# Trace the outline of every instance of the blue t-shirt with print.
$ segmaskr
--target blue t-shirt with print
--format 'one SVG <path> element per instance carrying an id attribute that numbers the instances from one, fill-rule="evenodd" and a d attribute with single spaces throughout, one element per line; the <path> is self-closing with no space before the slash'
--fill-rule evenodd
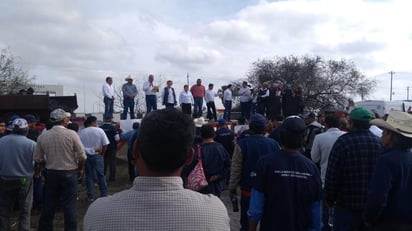
<path id="1" fill-rule="evenodd" d="M 314 163 L 300 153 L 291 153 L 284 150 L 279 150 L 277 152 L 264 156 L 258 161 L 256 169 L 256 176 L 252 178 L 253 185 L 253 189 L 263 193 L 264 197 L 263 215 L 261 222 L 261 230 L 293 230 L 297 231 L 310 230 L 312 226 L 312 207 L 314 203 L 321 200 L 321 185 L 320 172 Z"/>

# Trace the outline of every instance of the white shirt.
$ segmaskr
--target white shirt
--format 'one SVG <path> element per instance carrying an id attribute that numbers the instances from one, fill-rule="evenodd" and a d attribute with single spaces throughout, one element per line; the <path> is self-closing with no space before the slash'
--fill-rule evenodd
<path id="1" fill-rule="evenodd" d="M 213 90 L 208 89 L 207 91 L 206 89 L 205 98 L 206 103 L 210 102 L 214 102 L 214 98 L 217 96 L 217 92 L 216 94 Z"/>
<path id="2" fill-rule="evenodd" d="M 79 133 L 79 136 L 82 143 L 87 154 L 92 155 L 98 154 L 95 151 L 96 148 L 99 148 L 109 144 L 110 142 L 102 128 L 90 126 L 81 130 Z"/>
<path id="3" fill-rule="evenodd" d="M 182 91 L 179 96 L 179 103 L 181 104 L 185 103 L 183 104 L 194 104 L 194 100 L 192 95 L 190 91 Z"/>
<path id="4" fill-rule="evenodd" d="M 369 129 L 373 134 L 380 138 L 382 137 L 382 131 L 383 133 L 382 129 L 381 129 L 375 125 L 371 125 Z"/>
<path id="5" fill-rule="evenodd" d="M 108 85 L 110 84 L 106 83 L 104 85 L 103 83 L 102 90 L 103 96 L 106 97 L 110 98 L 114 97 L 114 90 L 113 85 Z"/>
<path id="6" fill-rule="evenodd" d="M 342 135 L 346 133 L 347 132 L 342 131 L 337 128 L 329 128 L 326 132 L 316 135 L 314 139 L 311 151 L 311 159 L 316 163 L 320 162 L 320 167 L 322 184 L 324 184 L 325 180 L 325 178 L 330 152 L 336 140 Z"/>
<path id="7" fill-rule="evenodd" d="M 164 103 L 168 103 L 172 104 L 176 103 L 173 101 L 176 99 L 174 99 L 172 87 L 170 88 L 166 87 L 162 92 L 161 96 L 162 98 L 163 99 L 166 92 L 164 91 L 168 91 L 168 95 L 167 102 Z"/>
<path id="8" fill-rule="evenodd" d="M 232 92 L 230 88 L 229 88 L 224 91 L 224 95 L 223 97 L 224 101 L 232 101 Z"/>
<path id="9" fill-rule="evenodd" d="M 149 82 L 150 81 L 146 81 L 143 85 L 143 90 L 145 93 L 145 95 L 157 95 L 155 94 L 157 93 L 152 91 L 154 86 L 154 84 Z"/>

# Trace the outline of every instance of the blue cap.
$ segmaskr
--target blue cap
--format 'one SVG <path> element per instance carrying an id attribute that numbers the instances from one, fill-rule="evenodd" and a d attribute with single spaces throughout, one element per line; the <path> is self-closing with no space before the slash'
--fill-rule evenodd
<path id="1" fill-rule="evenodd" d="M 37 120 L 35 116 L 31 114 L 28 114 L 23 117 L 25 118 L 27 122 L 37 122 Z"/>
<path id="2" fill-rule="evenodd" d="M 257 113 L 255 114 L 250 117 L 249 126 L 256 127 L 265 127 L 266 125 L 266 118 L 262 115 Z"/>
<path id="3" fill-rule="evenodd" d="M 222 118 L 223 119 L 219 119 L 218 121 L 218 125 L 225 125 L 226 124 L 226 120 Z"/>

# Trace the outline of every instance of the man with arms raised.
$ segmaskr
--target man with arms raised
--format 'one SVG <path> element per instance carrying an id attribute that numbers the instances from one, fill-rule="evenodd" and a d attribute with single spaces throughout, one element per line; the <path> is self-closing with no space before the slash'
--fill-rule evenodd
<path id="1" fill-rule="evenodd" d="M 193 156 L 192 144 L 194 139 L 194 128 L 193 119 L 173 108 L 168 108 L 161 110 L 154 111 L 146 116 L 142 121 L 138 138 L 135 143 L 133 152 L 140 175 L 136 177 L 132 188 L 115 194 L 112 196 L 98 199 L 89 207 L 84 220 L 84 230 L 219 230 L 230 230 L 227 211 L 223 203 L 216 197 L 212 195 L 205 195 L 183 188 L 183 182 L 180 176 L 184 166 L 191 163 Z"/>

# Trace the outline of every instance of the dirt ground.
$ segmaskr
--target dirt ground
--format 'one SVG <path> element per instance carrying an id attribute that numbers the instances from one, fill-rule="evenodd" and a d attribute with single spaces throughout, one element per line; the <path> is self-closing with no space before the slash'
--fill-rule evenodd
<path id="1" fill-rule="evenodd" d="M 127 164 L 125 160 L 125 151 L 126 147 L 119 152 L 117 166 L 117 171 L 116 182 L 108 182 L 108 190 L 110 195 L 123 190 L 127 189 L 131 187 L 131 185 L 128 181 L 128 177 Z M 83 222 L 83 218 L 88 208 L 89 204 L 86 193 L 86 187 L 84 181 L 79 187 L 79 197 L 77 203 L 77 208 L 78 230 L 82 230 Z M 239 230 L 240 226 L 239 224 L 240 216 L 240 212 L 233 212 L 231 203 L 227 189 L 222 193 L 221 199 L 226 206 L 229 214 L 230 220 L 231 230 Z M 54 230 L 57 231 L 64 230 L 64 222 L 63 213 L 60 211 L 55 214 L 54 225 Z M 39 216 L 39 212 L 33 212 L 31 219 L 31 230 L 37 230 L 38 226 Z M 12 221 L 14 225 L 12 230 L 17 230 L 17 225 L 16 214 L 14 214 Z M 96 185 L 95 192 L 98 192 L 98 189 Z"/>

